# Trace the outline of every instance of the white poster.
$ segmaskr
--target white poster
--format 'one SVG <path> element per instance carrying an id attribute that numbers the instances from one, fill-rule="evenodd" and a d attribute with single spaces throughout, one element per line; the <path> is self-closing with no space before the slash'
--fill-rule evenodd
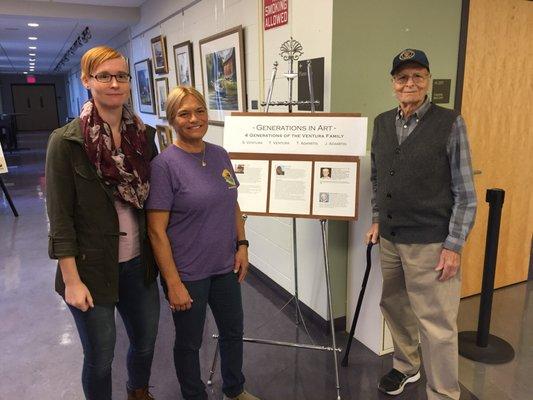
<path id="1" fill-rule="evenodd" d="M 267 207 L 268 180 L 269 168 L 269 160 L 238 160 L 234 159 L 232 162 L 235 173 L 240 185 L 238 189 L 238 200 L 242 213 L 253 212 L 267 213 Z"/>
<path id="2" fill-rule="evenodd" d="M 1 145 L 0 148 L 0 173 L 7 173 L 8 171 L 7 165 L 3 152 Z"/>
<path id="3" fill-rule="evenodd" d="M 355 217 L 357 178 L 357 162 L 315 162 L 313 190 L 313 215 L 330 216 Z"/>
<path id="4" fill-rule="evenodd" d="M 308 161 L 285 161 L 273 160 L 271 164 L 270 178 L 271 180 L 269 206 L 269 213 L 292 214 L 300 214 L 309 215 L 310 211 L 310 199 L 312 169 L 312 162 Z"/>
<path id="5" fill-rule="evenodd" d="M 320 117 L 290 116 L 229 116 L 225 117 L 224 140 L 224 147 L 228 152 L 317 155 L 358 156 L 366 156 L 367 134 L 367 118 L 348 116 L 330 116 L 321 113 Z"/>

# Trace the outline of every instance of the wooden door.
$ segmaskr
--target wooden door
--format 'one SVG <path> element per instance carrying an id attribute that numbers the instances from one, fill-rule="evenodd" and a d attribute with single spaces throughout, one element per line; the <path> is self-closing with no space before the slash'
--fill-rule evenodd
<path id="1" fill-rule="evenodd" d="M 521 0 L 470 0 L 462 110 L 467 124 L 472 151 L 474 169 L 480 170 L 482 174 L 474 176 L 478 200 L 478 211 L 475 225 L 464 251 L 462 268 L 463 282 L 462 295 L 466 296 L 480 293 L 488 215 L 488 204 L 485 200 L 486 190 L 490 188 L 500 188 L 505 190 L 505 201 L 503 206 L 495 287 L 500 287 L 527 280 L 533 230 L 533 64 L 533 2 Z"/>
<path id="2" fill-rule="evenodd" d="M 17 114 L 23 114 L 17 116 L 17 131 L 23 131 L 52 130 L 59 126 L 57 108 L 57 104 L 54 85 L 43 85 L 13 84 L 12 88 L 14 111 Z"/>

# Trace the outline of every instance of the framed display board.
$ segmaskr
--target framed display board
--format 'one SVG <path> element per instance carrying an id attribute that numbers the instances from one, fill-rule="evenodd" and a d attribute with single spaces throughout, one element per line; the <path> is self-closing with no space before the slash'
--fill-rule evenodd
<path id="1" fill-rule="evenodd" d="M 359 164 L 359 156 L 366 154 L 367 120 L 354 113 L 322 113 L 318 114 L 300 113 L 233 113 L 225 121 L 224 146 L 229 153 L 239 184 L 239 204 L 243 212 L 250 215 L 266 215 L 305 218 L 351 220 L 357 219 Z"/>

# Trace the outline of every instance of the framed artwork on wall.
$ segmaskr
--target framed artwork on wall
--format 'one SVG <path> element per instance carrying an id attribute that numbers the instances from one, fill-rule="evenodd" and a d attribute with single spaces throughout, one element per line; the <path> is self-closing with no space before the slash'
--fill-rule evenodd
<path id="1" fill-rule="evenodd" d="M 175 64 L 176 76 L 176 81 L 178 86 L 195 86 L 194 72 L 193 53 L 193 49 L 192 42 L 188 41 L 184 42 L 180 43 L 173 46 L 173 51 Z"/>
<path id="2" fill-rule="evenodd" d="M 162 78 L 157 78 L 155 81 L 155 89 L 157 96 L 157 110 L 159 118 L 166 118 L 166 101 L 168 96 L 169 90 L 168 78 L 164 77 Z"/>
<path id="3" fill-rule="evenodd" d="M 151 46 L 153 58 L 154 68 L 156 74 L 164 74 L 168 73 L 168 66 L 166 46 L 166 37 L 161 35 L 151 39 Z"/>
<path id="4" fill-rule="evenodd" d="M 150 59 L 145 59 L 134 64 L 135 76 L 137 87 L 139 102 L 139 109 L 141 113 L 156 114 L 153 85 L 153 79 Z"/>
<path id="5" fill-rule="evenodd" d="M 156 125 L 156 133 L 160 152 L 161 152 L 166 149 L 169 145 L 171 145 L 173 140 L 172 135 L 172 130 L 169 126 L 165 125 Z"/>
<path id="6" fill-rule="evenodd" d="M 246 111 L 244 54 L 243 31 L 242 26 L 236 27 L 200 40 L 200 52 L 203 88 L 204 94 L 208 108 L 210 124 L 223 126 L 224 122 L 224 117 L 234 111 Z"/>

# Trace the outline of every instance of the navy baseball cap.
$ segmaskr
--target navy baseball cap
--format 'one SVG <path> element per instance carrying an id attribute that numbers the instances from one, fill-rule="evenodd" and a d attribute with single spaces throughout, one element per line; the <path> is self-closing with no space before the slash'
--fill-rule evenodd
<path id="1" fill-rule="evenodd" d="M 392 65 L 391 76 L 395 73 L 397 69 L 403 65 L 410 63 L 416 63 L 424 67 L 429 71 L 429 63 L 428 59 L 426 55 L 423 51 L 415 49 L 405 49 L 394 57 Z"/>

